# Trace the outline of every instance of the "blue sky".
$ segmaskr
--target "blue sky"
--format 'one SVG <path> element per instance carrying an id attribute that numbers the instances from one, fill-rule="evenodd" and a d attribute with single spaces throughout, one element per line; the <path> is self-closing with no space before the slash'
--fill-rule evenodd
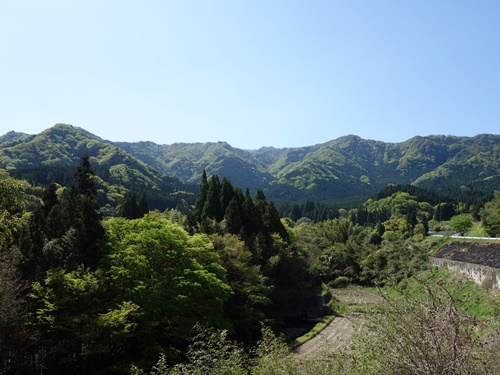
<path id="1" fill-rule="evenodd" d="M 264 146 L 291 147 L 321 143 L 349 134 L 389 142 L 400 142 L 417 135 L 437 134 L 471 136 L 482 133 L 500 134 L 500 1 L 430 0 L 407 1 L 395 0 L 293 1 L 254 0 L 102 1 L 20 1 L 3 1 L 0 8 L 0 135 L 12 130 L 34 134 L 61 122 L 81 127 L 105 139 L 130 142 L 148 140 L 158 143 L 226 141 L 237 148 L 253 149 Z"/>

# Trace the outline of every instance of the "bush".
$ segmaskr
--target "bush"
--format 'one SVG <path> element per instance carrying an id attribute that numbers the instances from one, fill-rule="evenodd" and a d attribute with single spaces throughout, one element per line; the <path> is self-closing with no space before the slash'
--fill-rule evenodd
<path id="1" fill-rule="evenodd" d="M 426 300 L 413 299 L 401 294 L 396 296 L 384 295 L 385 304 L 377 308 L 371 316 L 368 331 L 358 338 L 355 347 L 357 356 L 353 356 L 353 362 L 357 361 L 360 368 L 368 368 L 373 370 L 365 373 L 404 374 L 494 374 L 496 370 L 492 367 L 488 368 L 481 342 L 476 337 L 474 331 L 478 323 L 476 318 L 458 308 L 455 300 L 445 286 L 421 284 L 426 292 Z"/>

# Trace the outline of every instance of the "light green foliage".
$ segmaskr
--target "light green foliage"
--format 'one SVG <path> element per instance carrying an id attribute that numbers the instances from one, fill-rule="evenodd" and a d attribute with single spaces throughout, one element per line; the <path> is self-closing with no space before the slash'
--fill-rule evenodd
<path id="1" fill-rule="evenodd" d="M 26 199 L 24 191 L 27 187 L 27 183 L 12 178 L 2 169 L 0 169 L 0 249 L 4 244 L 10 240 L 19 227 L 26 203 Z"/>
<path id="2" fill-rule="evenodd" d="M 455 230 L 459 232 L 463 236 L 468 229 L 472 227 L 474 221 L 473 217 L 469 214 L 460 214 L 453 216 L 450 220 L 450 226 Z"/>
<path id="3" fill-rule="evenodd" d="M 500 192 L 495 192 L 494 199 L 490 202 L 486 203 L 480 214 L 483 226 L 489 235 L 493 237 L 497 237 L 500 236 Z"/>
<path id="4" fill-rule="evenodd" d="M 211 326 L 219 327 L 224 326 L 223 305 L 232 292 L 225 281 L 225 270 L 221 267 L 219 257 L 213 250 L 213 246 L 206 235 L 197 235 L 190 237 L 180 226 L 154 214 L 149 214 L 140 219 L 130 220 L 119 218 L 110 219 L 107 224 L 108 232 L 108 241 L 111 252 L 108 257 L 108 275 L 116 289 L 118 303 L 130 301 L 141 307 L 143 313 L 140 318 L 138 330 L 152 342 L 169 337 L 173 346 L 178 345 L 184 341 L 193 325 L 198 322 Z M 153 327 L 163 327 L 159 331 Z"/>
<path id="5" fill-rule="evenodd" d="M 334 371 L 336 365 L 329 359 L 319 361 L 299 359 L 293 355 L 282 337 L 276 337 L 270 328 L 264 327 L 262 331 L 262 337 L 254 351 L 245 350 L 237 343 L 229 339 L 226 331 L 211 331 L 200 327 L 193 343 L 188 350 L 185 362 L 169 368 L 166 357 L 162 356 L 148 375 L 301 375 L 340 374 Z M 131 371 L 131 375 L 146 375 L 143 370 L 133 367 Z"/>
<path id="6" fill-rule="evenodd" d="M 135 331 L 138 325 L 137 319 L 141 313 L 139 306 L 129 301 L 124 301 L 118 305 L 116 309 L 110 309 L 109 311 L 98 316 L 98 324 L 100 329 L 114 336 L 129 336 Z"/>
<path id="7" fill-rule="evenodd" d="M 368 212 L 381 214 L 382 213 L 387 213 L 391 216 L 399 216 L 406 215 L 410 211 L 418 209 L 418 204 L 413 196 L 405 192 L 397 192 L 388 197 L 377 200 L 369 199 L 366 203 L 366 207 Z"/>
<path id="8" fill-rule="evenodd" d="M 31 327 L 36 331 L 37 337 L 45 339 L 36 343 L 40 357 L 36 360 L 44 363 L 49 368 L 56 368 L 64 373 L 77 366 L 83 366 L 90 368 L 90 363 L 96 363 L 93 359 L 108 354 L 113 346 L 121 343 L 123 338 L 129 336 L 136 328 L 134 321 L 137 315 L 137 307 L 129 303 L 125 303 L 119 306 L 109 308 L 104 302 L 106 293 L 104 278 L 101 272 L 92 272 L 88 269 L 80 268 L 71 272 L 60 270 L 49 271 L 44 281 L 33 283 L 30 297 L 35 309 L 32 316 Z M 116 355 L 120 351 L 116 348 Z M 89 362 L 85 366 L 86 358 Z"/>
<path id="9" fill-rule="evenodd" d="M 364 253 L 360 257 L 359 266 L 361 270 L 359 275 L 359 279 L 364 282 L 378 284 L 382 284 L 388 282 L 398 282 L 418 272 L 427 268 L 427 256 L 426 251 L 412 242 L 398 240 L 385 242 L 378 248 L 372 249 Z"/>

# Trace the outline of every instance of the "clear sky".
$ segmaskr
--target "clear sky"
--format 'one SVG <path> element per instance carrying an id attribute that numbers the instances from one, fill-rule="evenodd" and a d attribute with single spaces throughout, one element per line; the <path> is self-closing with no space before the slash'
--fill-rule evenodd
<path id="1" fill-rule="evenodd" d="M 200 0 L 196 1 L 60 0 L 20 0 L 0 2 L 0 135 L 12 130 L 35 135 L 59 122 L 81 127 L 105 139 L 130 142 L 149 140 L 158 143 L 225 141 L 238 148 L 256 149 L 262 146 L 291 147 L 321 143 L 349 134 L 389 142 L 400 142 L 417 135 L 443 134 L 471 136 L 482 133 L 500 134 L 500 0 L 341 0 Z"/>

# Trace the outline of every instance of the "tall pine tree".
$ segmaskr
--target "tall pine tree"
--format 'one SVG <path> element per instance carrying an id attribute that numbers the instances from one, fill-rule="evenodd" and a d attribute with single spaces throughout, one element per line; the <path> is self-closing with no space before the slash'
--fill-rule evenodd
<path id="1" fill-rule="evenodd" d="M 84 155 L 81 164 L 74 173 L 75 182 L 70 186 L 61 203 L 63 210 L 66 215 L 66 227 L 67 231 L 72 230 L 73 244 L 71 251 L 71 261 L 67 264 L 72 268 L 76 268 L 78 265 L 83 264 L 91 269 L 95 269 L 102 254 L 102 243 L 105 234 L 104 229 L 101 223 L 101 217 L 97 203 L 97 190 L 95 186 L 95 174 L 91 167 L 88 155 Z"/>
<path id="2" fill-rule="evenodd" d="M 222 221 L 224 214 L 222 210 L 220 198 L 220 183 L 219 179 L 217 175 L 212 175 L 208 186 L 207 195 L 205 203 L 203 210 L 203 218 L 209 218 L 214 220 L 218 222 Z"/>
<path id="3" fill-rule="evenodd" d="M 196 197 L 194 212 L 196 222 L 200 223 L 204 220 L 203 214 L 205 203 L 207 199 L 208 187 L 208 182 L 206 172 L 204 169 L 203 171 L 198 193 Z"/>

